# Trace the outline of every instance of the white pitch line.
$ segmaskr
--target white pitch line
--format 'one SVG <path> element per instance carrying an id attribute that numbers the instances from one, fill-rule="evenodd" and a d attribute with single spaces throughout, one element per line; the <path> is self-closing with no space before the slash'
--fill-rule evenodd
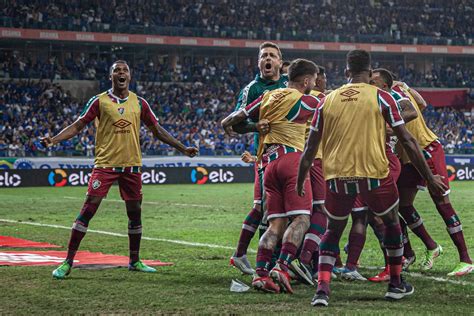
<path id="1" fill-rule="evenodd" d="M 178 240 L 166 239 L 162 238 L 142 237 L 143 240 L 157 241 L 161 242 L 165 242 L 195 247 L 205 247 L 217 249 L 235 250 L 235 248 L 229 246 L 225 246 L 213 244 L 191 242 Z M 448 279 L 440 277 L 430 276 L 415 272 L 407 272 L 407 274 L 413 277 L 433 280 L 439 282 L 449 283 L 459 285 L 469 285 L 474 286 L 474 283 L 464 281 Z M 70 230 L 72 228 L 70 227 L 60 225 L 48 224 L 39 223 L 5 219 L 0 219 L 0 222 L 4 222 L 11 223 L 29 225 L 34 226 L 55 228 L 62 229 Z M 105 231 L 88 229 L 88 233 L 89 232 L 105 235 L 120 237 L 128 237 L 128 235 L 126 234 L 117 233 Z M 366 266 L 368 267 L 361 267 L 372 270 L 377 270 L 381 269 L 380 267 Z M 250 253 L 256 253 L 256 250 L 250 249 L 247 251 Z"/>
<path id="2" fill-rule="evenodd" d="M 431 276 L 423 274 L 416 272 L 405 272 L 403 273 L 413 277 L 418 278 L 430 279 L 435 281 L 449 283 L 459 285 L 469 285 L 474 286 L 474 283 L 458 280 L 448 279 L 440 277 Z M 383 268 L 384 267 L 368 266 L 361 266 L 361 268 L 364 268 L 370 270 L 382 270 Z"/>
<path id="3" fill-rule="evenodd" d="M 193 207 L 212 208 L 219 208 L 221 207 L 209 205 L 195 204 L 172 203 L 163 202 L 143 201 L 142 200 L 142 204 L 157 205 L 164 205 L 169 204 L 177 206 Z M 62 198 L 73 200 L 84 200 L 84 198 L 73 197 L 69 196 L 65 196 Z M 119 202 L 123 203 L 124 201 L 123 200 L 109 199 L 105 198 L 107 199 L 103 199 L 103 201 L 115 202 Z"/>
<path id="4" fill-rule="evenodd" d="M 234 247 L 212 244 L 192 242 L 177 240 L 161 238 L 157 238 L 149 237 L 142 236 L 142 240 L 146 240 L 164 242 L 196 247 L 205 247 L 210 248 L 231 250 L 235 250 Z M 0 222 L 3 222 L 19 224 L 35 226 L 71 230 L 71 227 L 63 226 L 61 225 L 47 224 L 31 222 L 14 220 L 4 219 L 0 219 Z M 124 237 L 128 238 L 128 234 L 126 234 L 111 232 L 98 230 L 88 229 L 87 232 L 118 237 Z M 248 252 L 255 253 L 257 252 L 255 250 L 249 249 Z"/>

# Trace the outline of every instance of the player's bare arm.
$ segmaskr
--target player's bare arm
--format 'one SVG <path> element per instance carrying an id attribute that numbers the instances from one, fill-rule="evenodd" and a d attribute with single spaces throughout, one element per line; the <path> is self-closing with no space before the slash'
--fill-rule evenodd
<path id="1" fill-rule="evenodd" d="M 197 155 L 198 153 L 198 149 L 193 147 L 187 147 L 185 146 L 165 130 L 160 124 L 149 126 L 149 128 L 152 131 L 153 135 L 161 141 L 175 148 L 180 152 L 185 155 L 189 157 L 193 157 Z"/>
<path id="2" fill-rule="evenodd" d="M 303 184 L 307 177 L 309 171 L 312 165 L 318 149 L 321 138 L 321 133 L 311 130 L 307 141 L 305 147 L 304 151 L 301 157 L 298 169 L 297 185 L 296 189 L 299 196 L 304 196 L 305 193 L 303 189 L 304 185 Z"/>
<path id="3" fill-rule="evenodd" d="M 414 89 L 409 87 L 406 83 L 398 81 L 394 81 L 393 86 L 391 87 L 399 86 L 401 87 L 407 91 L 412 95 L 415 100 L 417 104 L 416 105 L 420 108 L 418 109 L 422 110 L 427 107 L 427 104 L 423 97 Z"/>
<path id="4" fill-rule="evenodd" d="M 232 127 L 233 131 L 239 134 L 253 133 L 258 132 L 255 121 L 254 123 L 248 120 L 245 120 L 237 124 Z"/>
<path id="5" fill-rule="evenodd" d="M 418 114 L 412 103 L 408 100 L 404 99 L 405 100 L 401 100 L 397 103 L 400 105 L 402 112 L 401 110 L 401 115 L 406 124 L 407 123 L 417 118 Z"/>
<path id="6" fill-rule="evenodd" d="M 427 106 L 427 102 L 424 99 L 415 89 L 411 88 L 409 88 L 408 91 L 413 97 L 415 100 L 417 104 L 420 109 L 420 110 L 424 110 Z"/>
<path id="7" fill-rule="evenodd" d="M 245 110 L 240 110 L 232 113 L 225 118 L 221 121 L 221 124 L 227 134 L 231 134 L 234 132 L 233 127 L 234 126 L 246 120 L 247 116 L 244 111 Z"/>
<path id="8" fill-rule="evenodd" d="M 424 157 L 418 144 L 411 134 L 407 130 L 404 124 L 392 127 L 392 128 L 396 136 L 398 137 L 401 144 L 408 155 L 412 163 L 417 169 L 425 180 L 427 181 L 429 190 L 433 195 L 440 196 L 444 195 L 447 188 L 442 181 L 442 177 L 439 175 L 433 175 Z"/>
<path id="9" fill-rule="evenodd" d="M 51 137 L 45 137 L 41 138 L 41 142 L 45 147 L 49 147 L 54 145 L 62 141 L 67 140 L 75 136 L 80 133 L 80 132 L 86 125 L 85 123 L 78 119 L 72 124 L 63 129 L 60 133 L 55 136 Z"/>

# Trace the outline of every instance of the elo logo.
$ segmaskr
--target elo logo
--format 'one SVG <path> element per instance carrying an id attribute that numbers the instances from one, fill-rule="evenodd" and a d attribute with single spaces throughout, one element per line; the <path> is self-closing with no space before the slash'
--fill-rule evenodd
<path id="1" fill-rule="evenodd" d="M 66 185 L 67 183 L 67 175 L 65 171 L 61 169 L 54 169 L 56 170 L 50 172 L 48 178 L 49 183 L 51 186 L 62 187 Z"/>
<path id="2" fill-rule="evenodd" d="M 208 172 L 205 168 L 201 167 L 197 167 L 191 171 L 191 182 L 199 184 L 204 184 L 208 182 L 215 183 L 230 183 L 234 181 L 234 175 L 231 171 L 222 169 L 218 169 L 218 171 L 214 171 Z"/>
<path id="3" fill-rule="evenodd" d="M 208 172 L 205 168 L 201 167 L 197 167 L 191 171 L 191 181 L 194 183 L 200 184 L 204 184 L 207 182 L 208 178 Z M 198 178 L 198 174 L 201 174 L 201 178 L 199 180 Z"/>

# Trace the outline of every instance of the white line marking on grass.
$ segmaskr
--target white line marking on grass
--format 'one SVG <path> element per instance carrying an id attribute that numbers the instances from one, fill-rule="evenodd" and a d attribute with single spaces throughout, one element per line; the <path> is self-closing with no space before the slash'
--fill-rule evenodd
<path id="1" fill-rule="evenodd" d="M 144 201 L 142 201 L 142 204 L 157 205 L 164 205 L 169 204 L 177 206 L 193 207 L 212 208 L 219 208 L 221 207 L 209 205 L 195 204 L 172 203 L 164 202 Z M 73 197 L 69 196 L 65 196 L 62 198 L 73 200 L 84 200 L 84 198 Z M 123 203 L 125 201 L 121 200 L 113 199 L 108 199 L 106 198 L 102 201 L 117 202 Z"/>
<path id="2" fill-rule="evenodd" d="M 469 285 L 473 286 L 474 284 L 470 282 L 458 280 L 448 279 L 440 277 L 431 276 L 416 272 L 405 272 L 403 273 L 416 278 L 420 278 L 433 280 L 438 282 L 442 282 L 460 285 Z M 382 267 L 368 266 L 366 267 L 360 267 L 365 269 L 374 270 L 381 270 L 384 268 Z"/>
<path id="3" fill-rule="evenodd" d="M 185 241 L 160 238 L 147 237 L 143 236 L 142 239 L 145 240 L 165 242 L 195 247 L 204 247 L 218 249 L 235 250 L 234 247 L 212 244 L 192 242 Z M 430 276 L 415 272 L 407 272 L 407 274 L 413 277 L 433 280 L 438 282 L 442 282 L 454 284 L 459 285 L 469 285 L 473 286 L 474 284 L 470 282 L 457 280 L 448 279 L 440 277 Z M 63 229 L 69 230 L 72 228 L 65 226 L 59 225 L 30 222 L 6 219 L 0 219 L 0 222 L 5 222 L 10 223 L 44 227 Z M 124 234 L 105 231 L 89 229 L 88 232 L 105 235 L 119 237 L 124 237 L 128 238 L 128 234 Z M 361 267 L 370 270 L 379 270 L 384 268 L 372 266 Z M 252 249 L 248 249 L 248 253 L 256 253 L 256 251 Z"/>
<path id="4" fill-rule="evenodd" d="M 142 236 L 142 240 L 146 240 L 164 242 L 196 247 L 203 247 L 219 249 L 235 250 L 234 247 L 212 244 L 192 242 L 177 240 L 161 238 L 157 238 L 149 237 Z M 0 219 L 0 222 L 3 222 L 19 224 L 35 226 L 71 230 L 71 227 L 63 226 L 61 225 L 47 224 L 32 222 L 14 220 L 4 219 Z M 105 235 L 119 237 L 124 237 L 128 238 L 128 234 L 126 234 L 111 232 L 98 230 L 88 229 L 87 233 L 88 232 Z M 252 253 L 256 253 L 256 250 L 249 249 L 248 252 Z"/>

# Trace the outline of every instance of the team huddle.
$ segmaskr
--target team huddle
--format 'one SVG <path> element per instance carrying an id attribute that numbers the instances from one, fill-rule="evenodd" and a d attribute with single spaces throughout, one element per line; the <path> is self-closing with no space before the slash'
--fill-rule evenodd
<path id="1" fill-rule="evenodd" d="M 413 204 L 418 190 L 427 187 L 439 213 L 445 222 L 449 234 L 459 253 L 459 263 L 448 275 L 462 276 L 474 270 L 463 235 L 461 222 L 449 201 L 449 186 L 443 150 L 435 135 L 427 128 L 420 111 L 427 105 L 419 94 L 402 82 L 394 82 L 391 73 L 384 69 L 371 69 L 370 53 L 355 49 L 347 54 L 346 76 L 349 83 L 333 91 L 327 91 L 325 69 L 308 60 L 299 59 L 283 64 L 281 51 L 275 43 L 265 42 L 259 48 L 259 75 L 241 91 L 234 112 L 221 122 L 227 133 L 255 133 L 256 156 L 244 153 L 243 160 L 255 164 L 254 205 L 243 224 L 236 251 L 231 258 L 231 263 L 245 274 L 254 275 L 252 287 L 268 293 L 293 292 L 290 280 L 298 279 L 312 286 L 317 279 L 317 288 L 312 305 L 328 306 L 331 278 L 336 277 L 335 272 L 348 279 L 366 280 L 357 270 L 358 261 L 364 246 L 367 226 L 371 226 L 379 240 L 385 261 L 385 270 L 368 280 L 376 282 L 389 281 L 385 298 L 398 300 L 415 292 L 413 286 L 402 278 L 401 272 L 408 269 L 416 260 L 407 235 L 407 227 L 424 242 L 426 250 L 421 260 L 421 269 L 430 270 L 435 260 L 442 252 L 442 247 L 430 236 Z M 73 137 L 92 121 L 97 124 L 95 163 L 84 204 L 72 227 L 66 259 L 51 273 L 55 279 L 64 279 L 71 273 L 75 256 L 93 218 L 113 183 L 117 182 L 127 209 L 129 246 L 129 270 L 152 273 L 157 271 L 140 260 L 142 186 L 141 173 L 142 160 L 139 137 L 140 123 L 144 123 L 157 139 L 174 147 L 184 155 L 194 157 L 198 151 L 195 147 L 186 147 L 163 128 L 146 100 L 129 91 L 131 76 L 128 64 L 119 59 L 110 68 L 111 89 L 91 98 L 76 121 L 54 136 L 47 136 L 42 139 L 43 145 L 50 146 Z M 347 247 L 348 257 L 344 267 L 340 261 L 339 242 L 350 215 L 352 226 Z M 261 230 L 255 271 L 246 256 L 247 248 L 257 230 Z"/>
<path id="2" fill-rule="evenodd" d="M 227 133 L 255 133 L 256 156 L 244 153 L 242 160 L 255 164 L 254 205 L 243 224 L 236 251 L 231 258 L 231 264 L 246 274 L 254 275 L 252 285 L 255 289 L 270 293 L 293 292 L 290 280 L 297 279 L 312 286 L 317 279 L 317 289 L 311 303 L 315 306 L 328 306 L 331 278 L 337 277 L 334 272 L 347 279 L 366 280 L 357 270 L 358 261 L 364 246 L 367 226 L 371 226 L 380 243 L 386 269 L 368 280 L 376 282 L 388 281 L 387 299 L 398 300 L 414 293 L 414 287 L 401 276 L 402 270 L 406 270 L 417 260 L 408 238 L 407 227 L 424 242 L 426 250 L 420 261 L 422 270 L 430 270 L 436 258 L 442 254 L 442 246 L 431 238 L 413 204 L 418 190 L 427 188 L 438 211 L 445 222 L 449 234 L 459 253 L 459 262 L 448 276 L 462 276 L 474 270 L 463 235 L 461 222 L 449 200 L 449 186 L 443 150 L 434 133 L 427 128 L 421 113 L 426 103 L 416 91 L 402 82 L 395 82 L 391 73 L 385 69 L 371 69 L 371 55 L 362 49 L 348 52 L 345 73 L 348 83 L 332 91 L 327 91 L 325 69 L 308 60 L 298 59 L 284 65 L 279 47 L 272 42 L 264 42 L 259 49 L 259 75 L 240 92 L 235 111 L 221 122 Z M 352 224 L 348 243 L 345 248 L 348 254 L 345 266 L 339 261 L 339 242 L 350 215 Z M 260 236 L 255 271 L 246 256 L 249 243 L 260 227 Z"/>

